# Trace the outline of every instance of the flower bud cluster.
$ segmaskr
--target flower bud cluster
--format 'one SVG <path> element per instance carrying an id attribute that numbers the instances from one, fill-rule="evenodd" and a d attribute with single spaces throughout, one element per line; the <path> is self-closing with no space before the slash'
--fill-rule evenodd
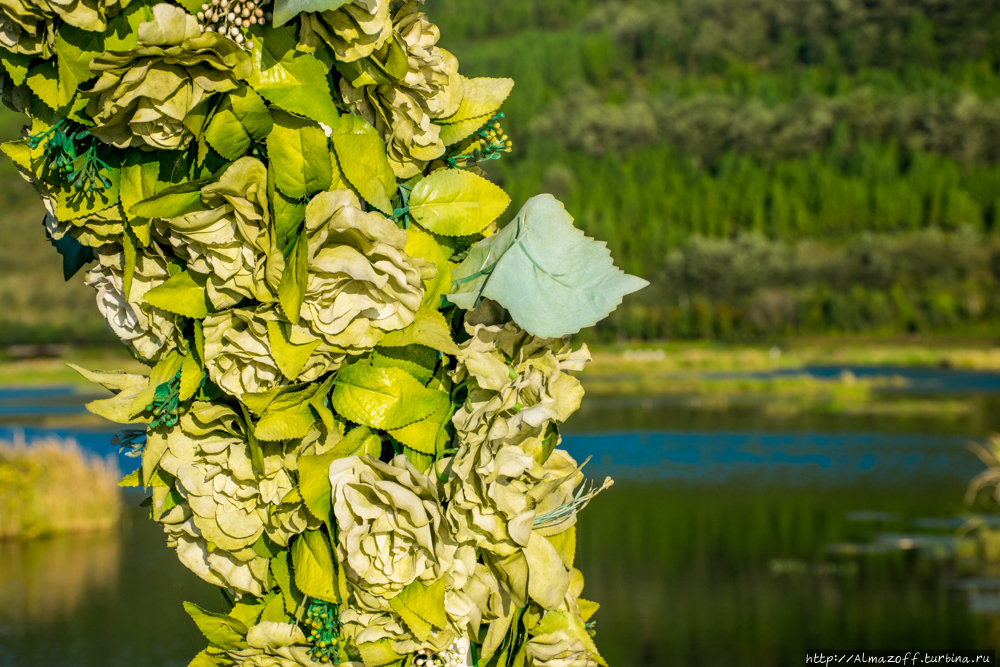
<path id="1" fill-rule="evenodd" d="M 272 20 L 272 14 L 263 10 L 262 5 L 267 4 L 268 0 L 213 0 L 209 3 L 202 4 L 197 16 L 205 32 L 213 32 L 230 38 L 250 51 L 254 48 L 254 42 L 247 40 L 243 32 L 251 26 L 268 22 Z"/>

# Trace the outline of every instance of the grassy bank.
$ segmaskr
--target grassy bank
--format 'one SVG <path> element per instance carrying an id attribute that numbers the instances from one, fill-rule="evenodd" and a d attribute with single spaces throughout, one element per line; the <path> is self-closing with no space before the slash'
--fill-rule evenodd
<path id="1" fill-rule="evenodd" d="M 106 530 L 117 524 L 121 511 L 121 502 L 117 482 L 121 474 L 113 458 L 104 459 L 85 453 L 75 442 L 48 439 L 28 444 L 24 442 L 0 442 L 0 538 L 31 538 L 50 534 Z"/>

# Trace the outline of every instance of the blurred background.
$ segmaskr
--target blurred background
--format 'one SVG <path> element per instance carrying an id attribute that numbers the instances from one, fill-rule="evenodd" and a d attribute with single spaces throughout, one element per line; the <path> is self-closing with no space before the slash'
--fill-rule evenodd
<path id="1" fill-rule="evenodd" d="M 582 513 L 578 565 L 587 576 L 587 596 L 601 603 L 596 641 L 610 664 L 620 667 L 800 665 L 806 649 L 1000 649 L 1000 514 L 987 492 L 966 499 L 968 482 L 996 460 L 988 456 L 1000 411 L 1000 0 L 428 0 L 426 8 L 467 75 L 515 78 L 503 126 L 515 142 L 514 153 L 488 165 L 489 174 L 513 196 L 513 212 L 531 195 L 548 191 L 564 201 L 582 229 L 608 243 L 619 265 L 653 283 L 579 341 L 590 344 L 595 360 L 582 375 L 588 398 L 564 431 L 564 444 L 597 480 L 611 474 L 619 482 Z M 179 605 L 182 599 L 219 608 L 218 593 L 184 570 L 132 495 L 118 495 L 113 479 L 136 466 L 108 445 L 113 426 L 88 415 L 81 405 L 98 396 L 63 365 L 68 358 L 89 368 L 137 368 L 118 350 L 80 276 L 67 284 L 40 225 L 43 211 L 33 191 L 4 159 L 0 187 L 5 242 L 0 245 L 0 440 L 0 597 L 0 666 L 184 667 L 204 642 Z M 15 138 L 22 122 L 6 109 L 0 115 L 2 138 Z M 979 442 L 986 464 L 968 449 Z"/>

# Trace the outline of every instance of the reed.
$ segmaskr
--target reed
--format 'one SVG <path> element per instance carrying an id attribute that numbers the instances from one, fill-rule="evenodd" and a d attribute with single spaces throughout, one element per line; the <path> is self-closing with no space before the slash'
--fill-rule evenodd
<path id="1" fill-rule="evenodd" d="M 32 538 L 51 534 L 107 530 L 118 522 L 121 512 L 120 494 L 116 484 L 121 474 L 113 457 L 102 458 L 85 452 L 74 440 L 40 439 L 29 444 L 22 438 L 16 438 L 14 442 L 0 442 L 0 538 Z"/>

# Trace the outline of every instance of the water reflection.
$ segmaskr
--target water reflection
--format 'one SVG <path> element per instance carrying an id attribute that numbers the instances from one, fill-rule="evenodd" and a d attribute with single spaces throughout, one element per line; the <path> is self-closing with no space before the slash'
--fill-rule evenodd
<path id="1" fill-rule="evenodd" d="M 99 533 L 60 536 L 47 539 L 23 541 L 0 541 L 0 626 L 7 627 L 49 622 L 56 618 L 72 616 L 86 598 L 96 595 L 116 595 L 122 545 L 118 529 Z"/>
<path id="2" fill-rule="evenodd" d="M 983 394 L 973 415 L 774 415 L 749 406 L 723 410 L 694 410 L 659 399 L 589 399 L 566 431 L 565 444 L 578 458 L 594 457 L 588 472 L 597 479 L 611 473 L 619 483 L 596 499 L 580 517 L 577 565 L 587 576 L 586 598 L 599 602 L 597 642 L 610 664 L 622 667 L 800 665 L 805 650 L 820 648 L 986 648 L 1000 642 L 1000 623 L 977 611 L 989 611 L 989 586 L 962 591 L 953 584 L 963 577 L 963 543 L 954 535 L 962 520 L 965 483 L 981 467 L 963 445 L 997 427 L 998 397 Z M 0 545 L 0 667 L 184 667 L 205 642 L 180 607 L 182 599 L 220 610 L 219 593 L 186 571 L 164 545 L 163 536 L 131 499 L 119 534 L 36 543 L 41 553 L 28 557 L 27 545 Z M 66 430 L 88 448 L 107 454 L 110 432 Z M 65 585 L 61 576 L 75 576 L 76 593 L 52 593 Z M 901 541 L 918 539 L 914 548 L 900 549 Z M 135 465 L 135 460 L 121 458 L 123 470 Z M 852 550 L 835 545 L 873 545 Z"/>

